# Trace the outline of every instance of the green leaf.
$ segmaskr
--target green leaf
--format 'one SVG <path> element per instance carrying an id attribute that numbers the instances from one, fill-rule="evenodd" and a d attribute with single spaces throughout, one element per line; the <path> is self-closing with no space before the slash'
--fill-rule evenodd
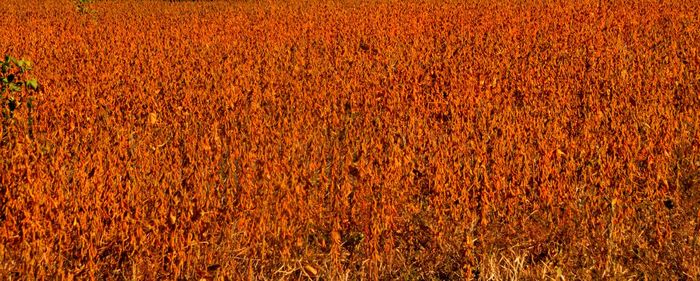
<path id="1" fill-rule="evenodd" d="M 31 80 L 26 81 L 26 86 L 31 89 L 36 90 L 37 90 L 39 85 L 37 80 L 35 79 L 29 79 Z"/>
<path id="2" fill-rule="evenodd" d="M 13 92 L 20 92 L 22 90 L 21 85 L 20 83 L 19 85 L 15 83 L 9 83 L 9 90 Z"/>
<path id="3" fill-rule="evenodd" d="M 16 62 L 17 67 L 20 69 L 20 73 L 23 73 L 25 69 L 25 62 L 22 60 Z"/>
<path id="4" fill-rule="evenodd" d="M 8 72 L 10 68 L 11 67 L 9 63 L 6 62 L 2 64 L 2 73 L 4 74 Z"/>
<path id="5" fill-rule="evenodd" d="M 20 68 L 20 72 L 23 73 L 27 71 L 31 70 L 31 62 L 27 60 L 20 60 L 17 62 L 17 66 Z"/>

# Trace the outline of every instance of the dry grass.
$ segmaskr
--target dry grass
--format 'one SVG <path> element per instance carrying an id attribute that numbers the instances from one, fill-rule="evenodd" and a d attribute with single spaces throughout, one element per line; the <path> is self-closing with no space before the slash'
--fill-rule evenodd
<path id="1" fill-rule="evenodd" d="M 442 280 L 470 279 L 503 280 L 697 279 L 700 275 L 700 54 L 698 1 L 489 1 L 306 1 L 291 3 L 238 1 L 173 2 L 165 1 L 99 1 L 85 6 L 92 12 L 79 12 L 71 1 L 0 0 L 0 52 L 31 60 L 44 91 L 38 94 L 34 138 L 26 137 L 26 116 L 18 114 L 11 141 L 0 146 L 0 275 L 14 279 L 131 279 Z"/>

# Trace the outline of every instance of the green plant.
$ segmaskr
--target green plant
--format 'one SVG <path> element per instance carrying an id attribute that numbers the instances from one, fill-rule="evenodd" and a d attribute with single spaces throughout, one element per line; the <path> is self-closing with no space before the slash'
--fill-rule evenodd
<path id="1" fill-rule="evenodd" d="M 92 3 L 94 1 L 90 0 L 75 0 L 74 3 L 76 7 L 76 10 L 81 14 L 93 14 L 96 12 L 95 11 L 87 6 L 87 5 Z"/>
<path id="2" fill-rule="evenodd" d="M 4 60 L 0 61 L 0 110 L 2 114 L 2 129 L 0 139 L 3 143 L 7 140 L 9 126 L 13 123 L 16 111 L 20 110 L 22 104 L 27 103 L 27 120 L 29 128 L 29 134 L 32 135 L 32 123 L 31 112 L 33 105 L 33 98 L 32 94 L 40 89 L 39 81 L 30 74 L 32 67 L 32 63 L 27 60 L 16 59 L 6 55 Z"/>

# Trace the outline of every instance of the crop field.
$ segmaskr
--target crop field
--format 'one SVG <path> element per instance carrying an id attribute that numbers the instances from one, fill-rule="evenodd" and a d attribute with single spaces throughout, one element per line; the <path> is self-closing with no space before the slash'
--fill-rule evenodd
<path id="1" fill-rule="evenodd" d="M 697 280 L 700 276 L 700 1 L 369 0 L 235 1 L 1 0 L 0 5 L 0 55 L 16 58 L 16 66 L 3 59 L 3 90 L 0 95 L 2 118 L 0 145 L 0 280 L 517 280 Z M 17 79 L 37 79 L 21 85 Z"/>

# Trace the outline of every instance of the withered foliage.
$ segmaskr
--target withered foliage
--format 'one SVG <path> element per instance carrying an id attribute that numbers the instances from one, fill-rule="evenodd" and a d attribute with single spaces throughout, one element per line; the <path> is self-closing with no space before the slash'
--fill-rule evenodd
<path id="1" fill-rule="evenodd" d="M 92 12 L 80 13 L 70 1 L 4 0 L 0 2 L 0 53 L 30 59 L 43 90 L 35 95 L 33 137 L 24 137 L 21 125 L 13 129 L 16 137 L 0 146 L 0 275 L 15 279 L 248 279 L 268 278 L 373 279 L 473 279 L 516 274 L 521 278 L 610 279 L 686 279 L 700 276 L 700 21 L 700 1 L 435 1 L 304 1 L 296 3 L 236 1 L 175 2 L 169 1 L 101 1 L 83 4 Z"/>

